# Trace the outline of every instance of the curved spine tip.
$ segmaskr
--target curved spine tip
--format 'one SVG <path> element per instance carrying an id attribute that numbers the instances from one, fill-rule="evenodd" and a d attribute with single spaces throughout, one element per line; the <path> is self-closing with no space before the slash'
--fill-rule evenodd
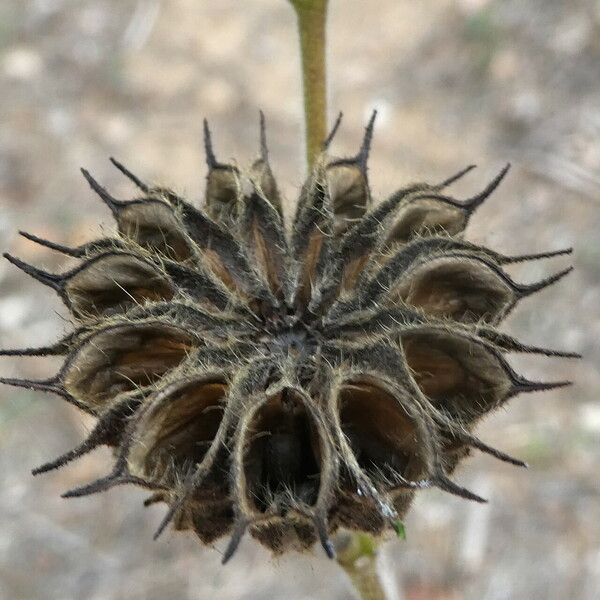
<path id="1" fill-rule="evenodd" d="M 569 267 L 536 283 L 519 286 L 519 290 L 523 296 L 527 296 L 542 290 L 554 284 L 574 270 L 574 266 L 569 266 Z"/>
<path id="2" fill-rule="evenodd" d="M 480 503 L 487 503 L 488 501 L 484 498 L 457 484 L 444 475 L 439 474 L 432 479 L 432 483 L 437 487 L 451 494 Z"/>
<path id="3" fill-rule="evenodd" d="M 10 378 L 0 377 L 0 383 L 13 386 L 32 390 L 53 392 L 62 395 L 67 393 L 59 387 L 55 379 L 39 380 L 34 380 L 14 378 Z"/>
<path id="4" fill-rule="evenodd" d="M 92 451 L 107 441 L 107 435 L 109 432 L 107 428 L 110 421 L 110 414 L 108 418 L 101 418 L 97 423 L 86 439 L 73 449 L 63 454 L 52 461 L 46 463 L 31 471 L 33 476 L 37 475 L 66 466 L 69 463 Z"/>
<path id="5" fill-rule="evenodd" d="M 320 543 L 327 557 L 332 560 L 336 558 L 336 554 L 334 546 L 328 534 L 327 525 L 325 518 L 320 516 L 315 516 L 313 520 L 315 528 L 319 538 Z"/>
<path id="6" fill-rule="evenodd" d="M 80 497 L 94 494 L 106 491 L 124 481 L 121 473 L 113 473 L 105 477 L 100 478 L 86 485 L 74 488 L 60 495 L 65 499 L 69 498 Z"/>
<path id="7" fill-rule="evenodd" d="M 110 209 L 115 216 L 118 212 L 119 206 L 124 204 L 113 197 L 112 197 L 104 187 L 99 184 L 85 168 L 81 168 L 80 171 L 92 189 Z"/>
<path id="8" fill-rule="evenodd" d="M 203 120 L 204 142 L 205 153 L 207 166 L 211 169 L 217 168 L 219 164 L 216 159 L 213 148 L 211 132 L 209 126 L 208 121 L 206 118 Z"/>
<path id="9" fill-rule="evenodd" d="M 556 350 L 533 346 L 522 345 L 520 348 L 515 348 L 514 351 L 519 352 L 535 354 L 540 354 L 549 357 L 553 357 L 571 359 L 581 359 L 583 358 L 581 354 L 576 352 Z"/>
<path id="10" fill-rule="evenodd" d="M 17 387 L 56 394 L 61 397 L 70 404 L 89 414 L 94 414 L 94 412 L 75 398 L 60 385 L 57 379 L 39 380 L 32 380 L 13 378 L 8 378 L 0 377 L 0 383 Z"/>
<path id="11" fill-rule="evenodd" d="M 457 181 L 463 177 L 478 166 L 474 164 L 471 164 L 446 179 L 440 183 L 435 187 L 439 189 L 443 189 L 449 186 Z"/>
<path id="12" fill-rule="evenodd" d="M 108 158 L 112 164 L 126 177 L 132 181 L 139 189 L 148 194 L 151 191 L 149 186 L 136 176 L 120 162 L 113 157 Z"/>
<path id="13" fill-rule="evenodd" d="M 76 448 L 65 453 L 53 460 L 43 464 L 31 470 L 31 474 L 35 476 L 54 470 L 61 468 L 69 463 L 94 449 L 97 444 L 93 446 L 88 445 L 85 441 Z"/>
<path id="14" fill-rule="evenodd" d="M 198 483 L 195 479 L 193 472 L 192 474 L 188 475 L 184 484 L 182 492 L 177 500 L 170 506 L 153 536 L 153 540 L 156 541 L 164 531 L 169 523 L 171 522 L 177 513 L 182 507 L 189 495 Z"/>
<path id="15" fill-rule="evenodd" d="M 322 146 L 322 150 L 327 151 L 334 138 L 340 126 L 343 117 L 343 113 L 341 110 L 338 115 L 330 132 L 327 137 L 323 142 Z"/>
<path id="16" fill-rule="evenodd" d="M 507 163 L 500 172 L 486 187 L 482 192 L 464 202 L 464 206 L 469 212 L 473 212 L 477 208 L 491 195 L 500 184 L 510 169 L 512 164 Z"/>
<path id="17" fill-rule="evenodd" d="M 573 382 L 569 380 L 565 380 L 552 382 L 541 382 L 537 381 L 521 380 L 513 386 L 509 393 L 508 397 L 512 397 L 520 393 L 529 393 L 543 391 L 547 391 L 573 385 Z"/>
<path id="18" fill-rule="evenodd" d="M 259 110 L 259 117 L 260 139 L 260 156 L 262 160 L 266 163 L 268 160 L 268 149 L 266 133 L 266 123 L 264 114 L 262 110 Z"/>
<path id="19" fill-rule="evenodd" d="M 6 252 L 2 254 L 9 262 L 39 282 L 52 288 L 57 291 L 62 292 L 61 276 L 44 271 L 33 266 L 17 258 Z"/>
<path id="20" fill-rule="evenodd" d="M 39 237 L 33 234 L 21 230 L 17 233 L 23 237 L 37 244 L 62 253 L 66 255 L 71 256 L 77 258 L 81 257 L 81 251 L 77 248 L 73 248 L 62 245 Z"/>
<path id="21" fill-rule="evenodd" d="M 183 503 L 182 498 L 170 506 L 167 512 L 161 521 L 157 529 L 153 535 L 153 539 L 154 541 L 158 540 L 174 517 L 177 512 L 181 507 Z"/>
<path id="22" fill-rule="evenodd" d="M 67 351 L 66 348 L 61 348 L 59 345 L 35 348 L 13 349 L 0 349 L 0 356 L 56 356 L 64 355 Z"/>
<path id="23" fill-rule="evenodd" d="M 524 468 L 528 468 L 528 464 L 520 459 L 515 458 L 508 454 L 487 444 L 475 436 L 467 435 L 464 441 L 470 446 L 477 449 L 482 452 L 490 455 L 499 460 Z"/>
<path id="24" fill-rule="evenodd" d="M 482 338 L 492 343 L 505 352 L 526 353 L 543 355 L 549 357 L 555 357 L 573 359 L 581 359 L 582 355 L 576 352 L 556 350 L 533 345 L 525 344 L 510 336 L 492 329 L 484 328 L 477 331 L 477 334 Z"/>
<path id="25" fill-rule="evenodd" d="M 513 264 L 526 261 L 535 260 L 545 259 L 565 255 L 570 255 L 573 251 L 573 247 L 569 247 L 567 248 L 549 252 L 503 257 L 501 260 L 502 264 Z"/>
<path id="26" fill-rule="evenodd" d="M 247 521 L 243 520 L 242 521 L 238 521 L 234 527 L 234 529 L 222 558 L 222 564 L 225 565 L 233 556 L 237 550 L 248 525 Z"/>
<path id="27" fill-rule="evenodd" d="M 369 155 L 373 137 L 375 121 L 378 113 L 377 109 L 374 109 L 366 127 L 361 147 L 357 155 L 356 160 L 359 164 L 363 172 L 366 172 L 367 168 L 367 163 Z"/>

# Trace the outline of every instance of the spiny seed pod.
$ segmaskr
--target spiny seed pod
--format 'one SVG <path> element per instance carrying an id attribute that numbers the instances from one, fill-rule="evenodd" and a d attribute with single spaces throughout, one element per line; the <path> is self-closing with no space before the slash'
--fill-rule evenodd
<path id="1" fill-rule="evenodd" d="M 115 199 L 83 169 L 85 179 L 115 215 L 118 234 L 71 249 L 23 232 L 28 239 L 81 260 L 80 266 L 63 274 L 49 274 L 6 254 L 8 260 L 59 294 L 77 323 L 75 331 L 51 347 L 3 351 L 4 355 L 67 356 L 57 376 L 43 381 L 4 379 L 7 384 L 53 392 L 98 419 L 93 431 L 78 447 L 33 471 L 36 475 L 62 466 L 103 444 L 113 447 L 117 459 L 109 475 L 65 493 L 64 497 L 85 496 L 128 482 L 154 491 L 146 503 L 165 502 L 170 506 L 157 534 L 172 520 L 177 529 L 193 529 L 205 544 L 230 534 L 224 562 L 233 555 L 245 530 L 274 552 L 307 548 L 319 540 L 329 557 L 334 554 L 329 535 L 339 527 L 381 534 L 405 514 L 416 491 L 433 486 L 479 503 L 485 500 L 453 482 L 448 475 L 473 448 L 515 465 L 525 464 L 487 445 L 471 432 L 479 420 L 517 394 L 560 387 L 569 382 L 542 383 L 526 380 L 509 366 L 504 353 L 519 352 L 568 357 L 575 355 L 525 345 L 495 328 L 518 301 L 563 278 L 569 268 L 534 284 L 518 284 L 502 269 L 507 264 L 569 254 L 571 249 L 525 256 L 506 256 L 463 240 L 462 233 L 474 211 L 495 189 L 508 171 L 508 165 L 482 192 L 460 202 L 443 191 L 474 167 L 469 167 L 439 184 L 416 183 L 373 206 L 367 178 L 367 161 L 375 116 L 369 121 L 361 149 L 353 158 L 333 159 L 326 154 L 333 132 L 301 191 L 290 229 L 283 222 L 280 195 L 268 161 L 264 122 L 261 114 L 261 157 L 245 172 L 216 160 L 206 122 L 205 137 L 208 166 L 205 206 L 197 209 L 170 190 L 148 186 L 113 158 L 114 165 L 142 191 L 139 197 L 127 201 Z"/>

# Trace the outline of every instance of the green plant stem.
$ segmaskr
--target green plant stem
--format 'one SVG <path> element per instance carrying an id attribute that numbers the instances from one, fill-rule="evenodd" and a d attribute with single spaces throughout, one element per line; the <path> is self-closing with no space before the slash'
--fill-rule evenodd
<path id="1" fill-rule="evenodd" d="M 297 15 L 300 40 L 303 82 L 306 141 L 306 154 L 309 170 L 321 151 L 323 143 L 327 135 L 327 104 L 326 59 L 325 55 L 326 43 L 326 28 L 328 0 L 289 0 L 295 9 Z"/>
<path id="2" fill-rule="evenodd" d="M 337 560 L 341 567 L 345 570 L 362 600 L 387 600 L 381 584 L 376 567 L 377 548 L 376 543 L 372 537 L 363 533 L 347 533 L 336 543 L 337 551 Z"/>

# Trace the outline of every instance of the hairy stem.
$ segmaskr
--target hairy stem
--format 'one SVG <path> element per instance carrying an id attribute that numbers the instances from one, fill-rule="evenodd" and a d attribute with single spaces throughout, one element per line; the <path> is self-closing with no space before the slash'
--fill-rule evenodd
<path id="1" fill-rule="evenodd" d="M 377 571 L 376 562 L 377 552 L 375 540 L 367 534 L 346 532 L 338 535 L 336 542 L 337 560 L 341 567 L 346 571 L 362 600 L 387 600 Z"/>
<path id="2" fill-rule="evenodd" d="M 323 142 L 327 135 L 327 93 L 325 48 L 326 44 L 326 25 L 328 0 L 289 0 L 297 14 L 301 50 L 306 138 L 306 152 L 309 170 L 321 150 Z"/>

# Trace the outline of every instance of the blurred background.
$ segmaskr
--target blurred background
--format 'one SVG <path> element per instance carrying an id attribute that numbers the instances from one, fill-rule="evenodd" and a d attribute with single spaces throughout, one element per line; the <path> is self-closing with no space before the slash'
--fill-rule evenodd
<path id="1" fill-rule="evenodd" d="M 458 480 L 491 500 L 484 507 L 433 491 L 421 492 L 406 522 L 407 541 L 393 540 L 383 547 L 379 567 L 399 588 L 396 600 L 595 600 L 600 597 L 600 343 L 600 2 L 592 0 L 331 0 L 329 57 L 331 119 L 341 109 L 346 115 L 333 150 L 343 156 L 356 152 L 369 111 L 380 109 L 369 170 L 376 199 L 413 180 L 436 181 L 475 161 L 480 167 L 455 189 L 459 197 L 481 189 L 507 160 L 513 163 L 511 175 L 471 222 L 469 238 L 508 254 L 544 251 L 574 245 L 575 272 L 565 281 L 523 302 L 504 328 L 527 342 L 583 352 L 583 361 L 516 357 L 511 361 L 530 377 L 576 380 L 572 388 L 520 397 L 479 427 L 484 440 L 530 462 L 526 472 L 481 455 L 471 458 L 457 474 Z M 258 108 L 266 113 L 273 168 L 291 207 L 304 171 L 299 63 L 293 13 L 285 0 L 1 0 L 0 7 L 0 225 L 2 248 L 38 265 L 59 270 L 69 266 L 66 260 L 17 236 L 20 228 L 73 246 L 112 226 L 108 211 L 90 191 L 77 170 L 84 165 L 119 197 L 133 192 L 106 160 L 113 154 L 142 177 L 172 186 L 197 202 L 202 198 L 205 172 L 200 120 L 210 118 L 218 157 L 248 163 L 258 154 Z M 203 549 L 191 535 L 168 533 L 157 543 L 151 540 L 165 507 L 142 508 L 143 492 L 123 487 L 91 498 L 61 500 L 60 492 L 108 472 L 110 454 L 100 450 L 58 473 L 33 479 L 29 470 L 79 442 L 92 424 L 56 397 L 4 387 L 0 392 L 0 598 L 19 600 L 340 599 L 355 598 L 345 575 L 316 548 L 312 555 L 292 555 L 275 560 L 247 538 L 228 567 L 219 565 L 224 541 Z M 56 297 L 3 260 L 0 264 L 0 347 L 23 347 L 48 343 L 66 331 L 65 312 Z M 46 377 L 59 367 L 53 360 L 2 359 L 0 372 L 6 376 Z M 569 257 L 512 267 L 517 280 L 533 281 L 568 264 Z"/>

